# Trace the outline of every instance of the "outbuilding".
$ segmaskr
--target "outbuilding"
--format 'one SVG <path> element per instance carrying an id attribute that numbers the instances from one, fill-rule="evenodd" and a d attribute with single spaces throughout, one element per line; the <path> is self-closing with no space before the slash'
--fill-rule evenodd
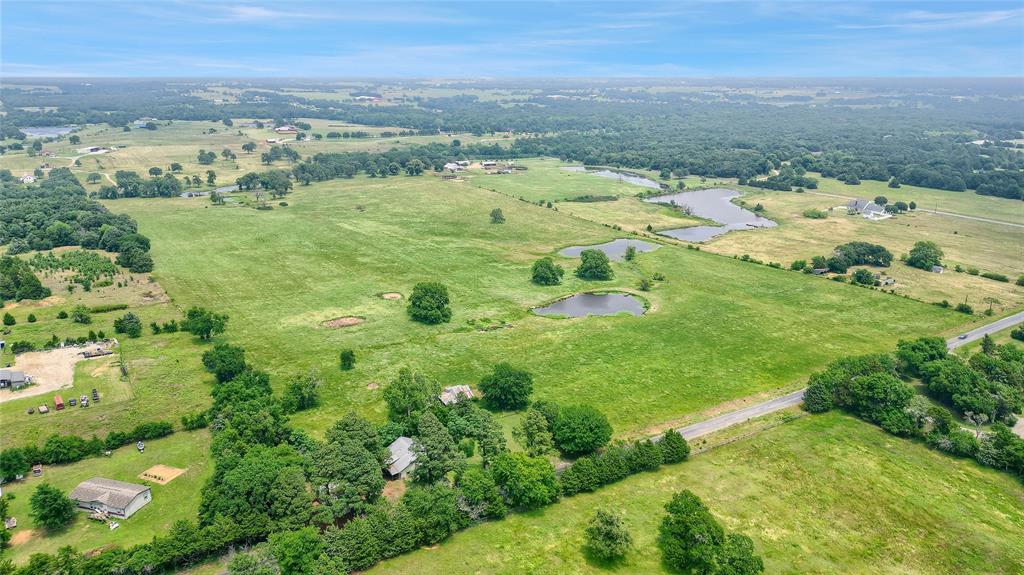
<path id="1" fill-rule="evenodd" d="M 109 479 L 96 477 L 80 483 L 72 492 L 70 498 L 75 500 L 79 509 L 92 512 L 99 511 L 112 515 L 124 518 L 128 518 L 151 501 L 152 497 L 150 488 L 144 485 L 130 483 Z"/>
<path id="2" fill-rule="evenodd" d="M 944 272 L 944 267 L 939 265 L 933 265 L 931 268 L 931 272 L 934 273 L 940 273 L 940 274 Z"/>
<path id="3" fill-rule="evenodd" d="M 412 448 L 414 442 L 410 437 L 400 436 L 388 446 L 390 455 L 386 465 L 386 473 L 390 479 L 404 479 L 408 477 L 415 468 L 415 463 L 416 455 Z"/>
<path id="4" fill-rule="evenodd" d="M 0 388 L 20 389 L 30 383 L 31 379 L 21 371 L 8 369 L 0 369 Z"/>
<path id="5" fill-rule="evenodd" d="M 475 397 L 471 388 L 466 385 L 457 385 L 444 388 L 438 397 L 442 404 L 446 406 L 454 405 L 463 399 L 471 399 Z"/>

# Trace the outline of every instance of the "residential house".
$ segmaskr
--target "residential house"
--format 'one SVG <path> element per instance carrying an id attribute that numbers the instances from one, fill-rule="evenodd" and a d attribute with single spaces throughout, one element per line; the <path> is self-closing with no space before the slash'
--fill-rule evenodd
<path id="1" fill-rule="evenodd" d="M 274 128 L 275 133 L 293 133 L 297 132 L 297 128 L 292 125 L 285 125 Z"/>
<path id="2" fill-rule="evenodd" d="M 463 171 L 463 167 L 457 163 L 451 162 L 444 164 L 443 169 L 453 173 L 455 172 L 459 172 Z"/>
<path id="3" fill-rule="evenodd" d="M 391 479 L 404 479 L 408 477 L 415 468 L 415 463 L 416 455 L 412 449 L 413 441 L 410 437 L 401 436 L 391 443 L 388 447 L 390 454 L 389 458 L 386 463 L 386 474 Z"/>
<path id="4" fill-rule="evenodd" d="M 24 174 L 18 179 L 22 183 L 34 183 L 36 180 L 35 176 L 31 174 Z"/>
<path id="5" fill-rule="evenodd" d="M 467 399 L 471 399 L 475 397 L 474 393 L 470 387 L 466 385 L 456 385 L 444 388 L 438 397 L 442 404 L 446 406 L 453 405 L 460 402 L 463 398 Z"/>
<path id="6" fill-rule="evenodd" d="M 103 478 L 95 477 L 79 484 L 70 494 L 70 498 L 76 502 L 79 509 L 90 511 L 99 511 L 122 518 L 128 518 L 151 501 L 152 497 L 150 488 L 144 485 L 130 483 Z"/>
<path id="7" fill-rule="evenodd" d="M 864 218 L 877 221 L 891 217 L 893 215 L 886 212 L 883 207 L 870 200 L 859 199 L 855 199 L 848 202 L 847 207 L 849 213 L 862 215 Z"/>

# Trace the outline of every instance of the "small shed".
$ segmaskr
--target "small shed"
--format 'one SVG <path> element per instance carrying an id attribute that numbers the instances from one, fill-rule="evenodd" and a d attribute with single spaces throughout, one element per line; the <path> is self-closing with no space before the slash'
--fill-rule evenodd
<path id="1" fill-rule="evenodd" d="M 467 385 L 457 385 L 444 388 L 438 397 L 442 404 L 446 406 L 454 405 L 464 399 L 473 399 L 475 396 L 471 388 Z"/>
<path id="2" fill-rule="evenodd" d="M 413 441 L 410 437 L 400 436 L 387 447 L 390 453 L 389 459 L 387 460 L 385 472 L 390 479 L 405 479 L 415 468 L 415 464 L 416 454 L 412 451 Z"/>
<path id="3" fill-rule="evenodd" d="M 76 501 L 79 509 L 91 512 L 101 512 L 124 518 L 129 517 L 151 501 L 151 491 L 148 486 L 109 479 L 96 477 L 80 483 L 72 492 L 70 498 Z"/>
<path id="4" fill-rule="evenodd" d="M 822 275 L 828 272 L 828 268 L 814 268 L 811 272 L 815 275 Z"/>

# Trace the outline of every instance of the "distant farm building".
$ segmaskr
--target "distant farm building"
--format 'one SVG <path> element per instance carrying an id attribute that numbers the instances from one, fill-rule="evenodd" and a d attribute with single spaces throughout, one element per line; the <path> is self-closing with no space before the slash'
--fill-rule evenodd
<path id="1" fill-rule="evenodd" d="M 22 183 L 34 183 L 36 180 L 35 176 L 31 174 L 24 174 L 18 179 Z"/>
<path id="2" fill-rule="evenodd" d="M 471 388 L 466 385 L 457 385 L 444 388 L 442 392 L 438 397 L 442 404 L 446 406 L 453 405 L 459 402 L 463 399 L 471 399 L 475 397 Z"/>
<path id="3" fill-rule="evenodd" d="M 415 462 L 416 456 L 412 449 L 413 441 L 410 437 L 401 436 L 391 443 L 388 447 L 390 454 L 389 458 L 387 462 L 386 472 L 389 478 L 394 479 L 405 479 L 415 468 Z"/>
<path id="4" fill-rule="evenodd" d="M 881 220 L 891 217 L 891 214 L 886 212 L 883 207 L 870 200 L 856 199 L 851 201 L 847 204 L 847 208 L 850 213 L 859 214 L 867 219 L 874 220 Z"/>
<path id="5" fill-rule="evenodd" d="M 498 165 L 496 161 L 482 161 L 481 163 L 481 167 L 484 168 L 492 168 Z"/>
<path id="6" fill-rule="evenodd" d="M 276 133 L 293 133 L 297 132 L 297 127 L 290 125 L 286 125 L 280 126 L 274 129 Z"/>
<path id="7" fill-rule="evenodd" d="M 443 169 L 452 172 L 459 172 L 463 171 L 463 166 L 457 163 L 450 163 L 452 162 L 444 164 Z"/>
<path id="8" fill-rule="evenodd" d="M 8 369 L 0 369 L 0 388 L 20 389 L 31 383 L 31 378 L 21 371 Z"/>
<path id="9" fill-rule="evenodd" d="M 143 485 L 96 477 L 80 483 L 71 493 L 70 498 L 76 502 L 80 510 L 97 511 L 124 518 L 128 518 L 151 501 L 152 497 L 150 488 Z"/>

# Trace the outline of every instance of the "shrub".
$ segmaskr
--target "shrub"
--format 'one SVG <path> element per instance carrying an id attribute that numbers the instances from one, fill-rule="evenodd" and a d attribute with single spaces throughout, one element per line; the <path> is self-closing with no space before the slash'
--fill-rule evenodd
<path id="1" fill-rule="evenodd" d="M 973 308 L 968 304 L 961 302 L 956 305 L 954 309 L 959 312 L 969 315 L 973 315 Z"/>
<path id="2" fill-rule="evenodd" d="M 3 325 L 7 326 L 11 326 L 16 325 L 16 319 L 9 312 L 5 312 L 3 318 Z"/>
<path id="3" fill-rule="evenodd" d="M 584 455 L 606 445 L 611 438 L 612 428 L 604 414 L 592 407 L 584 405 L 562 407 L 552 429 L 555 446 L 563 453 L 569 456 Z"/>
<path id="4" fill-rule="evenodd" d="M 99 305 L 90 307 L 88 311 L 93 314 L 104 313 L 106 312 L 123 310 L 128 308 L 128 305 L 122 303 L 120 304 L 111 304 Z"/>
<path id="5" fill-rule="evenodd" d="M 70 317 L 73 323 L 88 324 L 93 320 L 91 320 L 89 308 L 83 305 L 76 305 L 73 309 Z"/>
<path id="6" fill-rule="evenodd" d="M 202 362 L 207 371 L 214 374 L 218 382 L 222 383 L 232 380 L 246 369 L 245 352 L 243 348 L 224 343 L 220 343 L 203 353 Z"/>
<path id="7" fill-rule="evenodd" d="M 450 321 L 452 314 L 447 286 L 437 282 L 422 282 L 416 284 L 409 299 L 407 311 L 413 320 L 428 324 L 446 323 Z"/>
<path id="8" fill-rule="evenodd" d="M 30 323 L 34 323 L 38 320 L 34 314 L 30 313 L 27 317 L 27 321 Z"/>
<path id="9" fill-rule="evenodd" d="M 340 357 L 339 361 L 340 365 L 340 369 L 346 371 L 353 369 L 355 365 L 356 359 L 355 352 L 351 349 L 340 351 Z"/>
<path id="10" fill-rule="evenodd" d="M 64 310 L 60 310 L 57 315 L 57 319 L 67 319 L 68 317 L 68 313 Z"/>
<path id="11" fill-rule="evenodd" d="M 803 214 L 804 217 L 812 219 L 826 219 L 828 216 L 828 211 L 822 210 L 812 208 L 804 211 Z"/>
<path id="12" fill-rule="evenodd" d="M 509 502 L 513 507 L 536 508 L 555 502 L 558 498 L 560 489 L 554 468 L 545 457 L 531 457 L 523 453 L 506 452 L 498 456 L 492 464 L 492 472 L 496 485 L 504 491 Z"/>
<path id="13" fill-rule="evenodd" d="M 598 509 L 585 531 L 585 547 L 588 552 L 600 559 L 606 561 L 613 561 L 623 558 L 632 545 L 632 538 L 619 516 L 609 511 Z"/>
<path id="14" fill-rule="evenodd" d="M 119 318 L 114 321 L 114 328 L 116 333 L 122 333 L 131 338 L 136 338 L 140 336 L 142 332 L 142 324 L 140 319 L 134 313 L 130 312 Z"/>
<path id="15" fill-rule="evenodd" d="M 559 284 L 564 273 L 564 269 L 553 261 L 551 257 L 544 257 L 534 262 L 532 269 L 532 281 L 539 285 L 555 285 Z"/>
<path id="16" fill-rule="evenodd" d="M 687 459 L 690 453 L 690 447 L 687 442 L 678 431 L 671 429 L 666 431 L 659 443 L 664 463 L 669 464 L 682 462 Z"/>
<path id="17" fill-rule="evenodd" d="M 1009 282 L 1009 278 L 1005 275 L 997 273 L 991 272 L 980 273 L 980 276 L 985 278 L 990 279 L 1001 282 Z"/>

